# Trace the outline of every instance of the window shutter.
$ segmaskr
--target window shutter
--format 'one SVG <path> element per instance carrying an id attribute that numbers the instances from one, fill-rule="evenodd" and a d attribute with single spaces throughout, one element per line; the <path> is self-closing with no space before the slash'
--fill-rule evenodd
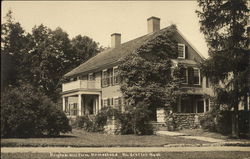
<path id="1" fill-rule="evenodd" d="M 103 104 L 104 102 L 102 98 L 101 103 L 101 107 L 103 107 Z"/>
<path id="2" fill-rule="evenodd" d="M 194 69 L 192 67 L 188 67 L 188 82 L 189 84 L 193 84 L 194 78 Z"/>
<path id="3" fill-rule="evenodd" d="M 110 106 L 110 101 L 108 97 L 107 102 L 107 106 Z"/>
<path id="4" fill-rule="evenodd" d="M 185 59 L 188 59 L 188 48 L 185 44 Z"/>

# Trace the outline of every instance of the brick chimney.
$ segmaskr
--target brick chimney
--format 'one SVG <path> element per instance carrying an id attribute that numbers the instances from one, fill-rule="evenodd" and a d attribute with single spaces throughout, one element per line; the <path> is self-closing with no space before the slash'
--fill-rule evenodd
<path id="1" fill-rule="evenodd" d="M 113 33 L 112 35 L 111 33 L 111 48 L 114 48 L 120 45 L 121 43 L 121 34 L 117 33 Z"/>
<path id="2" fill-rule="evenodd" d="M 152 16 L 153 17 L 148 18 L 147 21 L 148 29 L 148 33 L 150 33 L 160 30 L 160 18 Z"/>

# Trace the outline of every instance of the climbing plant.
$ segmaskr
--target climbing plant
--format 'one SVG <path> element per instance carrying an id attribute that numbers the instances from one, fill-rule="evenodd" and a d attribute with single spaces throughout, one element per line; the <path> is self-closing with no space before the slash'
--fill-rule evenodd
<path id="1" fill-rule="evenodd" d="M 121 59 L 120 62 L 121 62 L 119 66 L 120 76 L 123 81 L 121 85 L 121 90 L 124 96 L 126 103 L 131 106 L 137 106 L 140 102 L 144 103 L 146 107 L 152 110 L 157 107 L 161 107 L 170 108 L 175 103 L 177 95 L 176 91 L 179 86 L 178 69 L 172 69 L 173 65 L 171 59 L 175 59 L 178 55 L 177 44 L 176 40 L 174 38 L 174 34 L 176 29 L 177 28 L 173 25 L 168 28 L 152 35 L 153 37 L 144 42 L 142 45 L 131 54 Z"/>

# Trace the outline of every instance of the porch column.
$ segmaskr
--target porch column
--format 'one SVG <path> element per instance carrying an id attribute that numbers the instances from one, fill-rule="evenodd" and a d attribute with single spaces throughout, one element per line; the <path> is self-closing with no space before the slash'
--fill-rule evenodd
<path id="1" fill-rule="evenodd" d="M 102 106 L 101 105 L 101 95 L 98 95 L 98 103 L 99 107 L 98 105 L 98 110 L 100 110 Z"/>
<path id="2" fill-rule="evenodd" d="M 65 107 L 66 107 L 65 105 L 66 101 L 65 103 L 66 98 L 65 100 L 66 97 L 62 97 L 62 109 L 64 113 L 65 111 Z"/>
<path id="3" fill-rule="evenodd" d="M 204 112 L 208 111 L 206 109 L 206 99 L 205 98 L 203 99 L 204 105 Z"/>
<path id="4" fill-rule="evenodd" d="M 78 115 L 81 116 L 82 114 L 82 110 L 81 112 L 82 108 L 82 98 L 81 94 L 78 94 Z"/>
<path id="5" fill-rule="evenodd" d="M 95 113 L 96 115 L 99 111 L 99 98 L 98 96 L 95 100 Z"/>

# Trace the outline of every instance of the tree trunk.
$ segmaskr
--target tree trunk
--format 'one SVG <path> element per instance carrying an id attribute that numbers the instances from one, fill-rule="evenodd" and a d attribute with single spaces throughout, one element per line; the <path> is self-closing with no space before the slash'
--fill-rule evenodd
<path id="1" fill-rule="evenodd" d="M 238 109 L 238 105 L 234 105 L 234 109 L 232 117 L 232 137 L 235 138 L 239 138 L 239 118 Z"/>

